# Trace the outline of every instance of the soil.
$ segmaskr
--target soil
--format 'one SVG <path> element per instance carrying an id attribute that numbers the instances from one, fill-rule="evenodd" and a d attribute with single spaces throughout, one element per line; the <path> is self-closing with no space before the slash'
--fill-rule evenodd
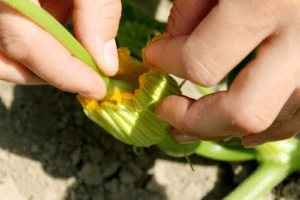
<path id="1" fill-rule="evenodd" d="M 74 94 L 67 93 L 50 86 L 22 86 L 0 81 L 0 199 L 12 200 L 146 200 L 218 200 L 223 198 L 252 173 L 257 166 L 256 162 L 231 163 L 217 161 L 194 155 L 190 156 L 195 172 L 192 171 L 184 158 L 170 157 L 155 146 L 144 149 L 143 155 L 139 156 L 134 153 L 132 147 L 124 144 L 115 139 L 85 116 L 79 103 L 76 99 Z M 295 200 L 300 199 L 300 184 L 299 173 L 294 173 L 286 179 L 264 197 L 263 200 Z M 197 99 L 201 96 L 189 81 L 183 86 L 184 94 Z M 155 14 L 158 18 L 169 15 L 167 9 L 161 9 L 163 14 Z M 224 85 L 217 85 L 218 89 L 224 89 Z M 170 5 L 167 1 L 162 0 L 162 4 Z"/>
<path id="2" fill-rule="evenodd" d="M 139 156 L 134 154 L 132 147 L 124 144 L 115 139 L 101 128 L 86 117 L 79 102 L 75 99 L 75 95 L 61 91 L 51 86 L 22 86 L 0 81 L 0 199 L 11 200 L 125 200 L 183 200 L 216 200 L 224 197 L 253 172 L 257 166 L 255 162 L 235 163 L 228 163 L 211 160 L 200 156 L 192 155 L 191 160 L 195 169 L 195 173 L 191 170 L 185 159 L 170 157 L 155 146 L 145 149 L 143 155 Z M 272 191 L 265 196 L 264 200 L 287 199 L 299 200 L 300 179 L 297 173 L 289 177 Z M 186 87 L 192 89 L 191 85 Z"/>

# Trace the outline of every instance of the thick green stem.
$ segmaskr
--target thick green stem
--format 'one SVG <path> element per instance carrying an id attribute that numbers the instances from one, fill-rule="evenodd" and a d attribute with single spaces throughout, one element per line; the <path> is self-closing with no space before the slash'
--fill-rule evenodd
<path id="1" fill-rule="evenodd" d="M 195 150 L 195 152 L 199 155 L 207 157 L 213 159 L 224 161 L 246 161 L 255 160 L 257 156 L 256 151 L 253 149 L 247 149 L 243 147 L 243 146 L 239 144 L 235 145 L 218 142 L 208 141 L 201 141 L 199 145 Z"/>
<path id="2" fill-rule="evenodd" d="M 111 80 L 100 71 L 91 56 L 86 50 L 67 30 L 52 16 L 43 9 L 38 6 L 29 0 L 1 0 L 15 9 L 39 25 L 46 30 L 51 34 L 67 49 L 76 57 L 88 65 L 96 72 L 101 76 L 105 83 L 107 87 L 107 93 L 113 90 L 115 84 Z"/>
<path id="3" fill-rule="evenodd" d="M 231 193 L 223 200 L 258 200 L 260 199 L 265 195 L 274 187 L 278 184 L 285 178 L 289 175 L 289 166 L 287 165 L 274 165 L 274 163 L 262 163 L 258 168 L 249 178 Z"/>

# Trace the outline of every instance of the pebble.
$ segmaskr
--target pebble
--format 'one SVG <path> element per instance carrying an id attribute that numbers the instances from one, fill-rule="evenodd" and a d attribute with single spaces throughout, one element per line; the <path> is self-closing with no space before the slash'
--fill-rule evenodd
<path id="1" fill-rule="evenodd" d="M 127 156 L 126 152 L 122 152 L 119 157 L 120 161 L 125 162 L 129 160 L 128 158 L 128 154 Z"/>
<path id="2" fill-rule="evenodd" d="M 100 195 L 94 195 L 92 196 L 92 200 L 105 200 L 104 195 L 98 194 Z"/>
<path id="3" fill-rule="evenodd" d="M 102 185 L 99 186 L 93 189 L 93 193 L 92 191 L 91 196 L 92 200 L 105 200 L 104 195 L 104 189 Z"/>
<path id="4" fill-rule="evenodd" d="M 56 152 L 56 146 L 48 143 L 45 143 L 43 146 L 45 150 L 46 153 L 50 156 L 54 155 Z"/>
<path id="5" fill-rule="evenodd" d="M 239 184 L 245 180 L 250 175 L 252 171 L 250 165 L 244 164 L 243 162 L 243 164 L 236 162 L 232 162 L 234 163 L 230 163 L 231 166 L 234 174 L 233 181 L 235 184 Z"/>
<path id="6" fill-rule="evenodd" d="M 136 179 L 138 179 L 142 177 L 143 173 L 143 171 L 132 162 L 128 162 L 126 166 L 127 166 L 128 170 L 135 178 Z"/>
<path id="7" fill-rule="evenodd" d="M 78 148 L 76 150 L 72 152 L 70 156 L 71 158 L 71 162 L 72 166 L 73 166 L 77 165 L 80 160 L 81 156 L 81 150 L 82 149 Z"/>
<path id="8" fill-rule="evenodd" d="M 80 194 L 82 195 L 77 195 L 76 198 L 76 200 L 89 200 L 90 196 L 87 194 Z"/>
<path id="9" fill-rule="evenodd" d="M 96 166 L 98 165 L 87 163 L 85 163 L 82 168 L 80 172 L 78 172 L 78 176 L 83 180 L 86 185 L 90 186 L 94 185 L 98 185 L 102 183 L 103 182 L 103 178 L 100 172 L 100 167 Z"/>
<path id="10" fill-rule="evenodd" d="M 124 152 L 126 147 L 125 144 L 118 141 L 115 142 L 117 143 L 114 147 L 114 151 L 119 152 Z"/>
<path id="11" fill-rule="evenodd" d="M 146 187 L 147 190 L 153 192 L 158 193 L 163 192 L 162 186 L 158 184 L 154 178 L 153 176 L 147 184 Z"/>
<path id="12" fill-rule="evenodd" d="M 104 152 L 101 150 L 97 148 L 90 146 L 88 147 L 89 155 L 89 156 L 91 160 L 93 163 L 98 164 L 102 159 L 103 161 L 104 156 Z"/>
<path id="13" fill-rule="evenodd" d="M 135 161 L 139 167 L 143 168 L 147 168 L 148 167 L 150 162 L 151 162 L 150 158 L 146 155 L 148 154 L 143 153 L 145 154 L 136 157 L 135 160 L 137 161 Z"/>
<path id="14" fill-rule="evenodd" d="M 37 153 L 39 150 L 39 146 L 37 144 L 33 144 L 31 147 L 31 152 L 33 153 Z"/>
<path id="15" fill-rule="evenodd" d="M 103 162 L 102 168 L 103 166 L 103 170 L 102 174 L 104 178 L 107 178 L 112 176 L 117 172 L 121 165 L 122 164 L 118 161 L 109 161 L 104 163 Z"/>
<path id="16" fill-rule="evenodd" d="M 294 200 L 299 199 L 299 195 L 298 190 L 299 192 L 300 186 L 294 181 L 292 181 L 285 185 L 283 189 L 282 194 L 284 197 L 285 198 L 289 200 Z"/>
<path id="17" fill-rule="evenodd" d="M 119 176 L 121 183 L 122 183 L 126 185 L 130 185 L 134 183 L 136 179 L 135 178 L 133 175 L 124 168 L 120 171 Z"/>
<path id="18" fill-rule="evenodd" d="M 105 189 L 111 193 L 115 193 L 118 192 L 119 188 L 119 183 L 117 179 L 115 178 L 114 177 L 111 181 L 107 182 L 104 186 Z"/>

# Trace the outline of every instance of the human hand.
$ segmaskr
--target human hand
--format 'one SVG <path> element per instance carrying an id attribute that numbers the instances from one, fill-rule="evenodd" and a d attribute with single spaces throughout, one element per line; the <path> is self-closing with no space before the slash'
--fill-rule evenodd
<path id="1" fill-rule="evenodd" d="M 85 96 L 98 99 L 104 97 L 106 90 L 104 82 L 97 73 L 93 71 L 90 67 L 71 55 L 71 53 L 50 34 L 39 26 L 6 4 L 0 1 L 0 79 L 20 84 L 32 85 L 43 84 L 50 84 L 68 92 L 79 93 Z M 92 56 L 100 70 L 106 75 L 110 76 L 115 75 L 118 69 L 118 59 L 115 39 L 121 14 L 121 1 L 117 0 L 68 0 L 64 1 L 52 0 L 31 0 L 37 5 L 43 8 L 58 20 L 61 24 L 66 25 L 73 14 L 73 19 L 75 34 L 78 40 L 89 52 Z"/>
<path id="2" fill-rule="evenodd" d="M 300 1 L 260 0 L 249 1 L 245 0 L 191 0 L 187 1 L 175 0 L 168 23 L 167 31 L 172 38 L 159 40 L 146 47 L 145 54 L 147 63 L 169 73 L 182 77 L 202 86 L 209 87 L 215 85 L 222 79 L 257 46 L 259 46 L 258 56 L 246 66 L 238 75 L 228 90 L 214 93 L 196 100 L 181 96 L 170 96 L 163 100 L 157 108 L 158 117 L 175 127 L 172 136 L 176 142 L 190 142 L 198 140 L 219 140 L 235 136 L 242 136 L 242 143 L 247 147 L 252 147 L 266 142 L 290 138 L 300 131 L 300 36 Z"/>

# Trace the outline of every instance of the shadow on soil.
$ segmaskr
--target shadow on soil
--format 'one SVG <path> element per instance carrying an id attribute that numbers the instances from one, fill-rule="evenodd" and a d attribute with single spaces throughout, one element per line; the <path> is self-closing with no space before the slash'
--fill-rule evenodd
<path id="1" fill-rule="evenodd" d="M 139 190 L 141 194 L 128 194 L 132 200 L 145 195 L 149 197 L 152 193 L 147 190 L 147 186 L 152 176 L 146 172 L 153 166 L 156 157 L 173 161 L 186 163 L 186 160 L 182 158 L 174 158 L 167 155 L 155 147 L 145 149 L 144 156 L 138 156 L 133 153 L 132 147 L 123 144 L 112 137 L 91 121 L 85 116 L 80 105 L 75 98 L 75 95 L 63 92 L 51 86 L 16 86 L 14 94 L 15 98 L 10 109 L 6 109 L 3 103 L 0 103 L 0 148 L 31 159 L 40 162 L 47 173 L 53 177 L 64 178 L 75 176 L 77 180 L 76 184 L 70 188 L 65 200 L 70 200 L 71 191 L 79 197 L 83 193 L 90 194 L 95 187 L 90 187 L 83 182 L 78 176 L 85 163 L 93 163 L 99 166 L 102 172 L 107 170 L 111 166 L 106 163 L 118 163 L 116 169 L 104 177 L 102 182 L 98 186 L 102 185 L 102 189 L 104 199 L 119 199 L 110 197 L 105 184 L 113 179 L 120 183 L 124 182 L 121 176 L 123 169 L 130 163 L 134 163 L 135 167 L 140 169 L 140 174 L 133 176 L 133 180 L 130 184 L 133 188 L 127 192 Z M 218 180 L 214 189 L 207 194 L 203 199 L 207 200 L 218 199 L 223 197 L 235 187 L 231 180 L 233 175 L 229 164 L 210 160 L 199 156 L 191 156 L 191 160 L 194 164 L 219 166 Z M 167 199 L 163 192 L 158 195 L 153 193 L 154 198 L 145 198 L 148 199 Z M 77 189 L 84 186 L 84 192 Z M 96 153 L 91 155 L 91 150 Z M 121 199 L 126 199 L 123 195 Z"/>

